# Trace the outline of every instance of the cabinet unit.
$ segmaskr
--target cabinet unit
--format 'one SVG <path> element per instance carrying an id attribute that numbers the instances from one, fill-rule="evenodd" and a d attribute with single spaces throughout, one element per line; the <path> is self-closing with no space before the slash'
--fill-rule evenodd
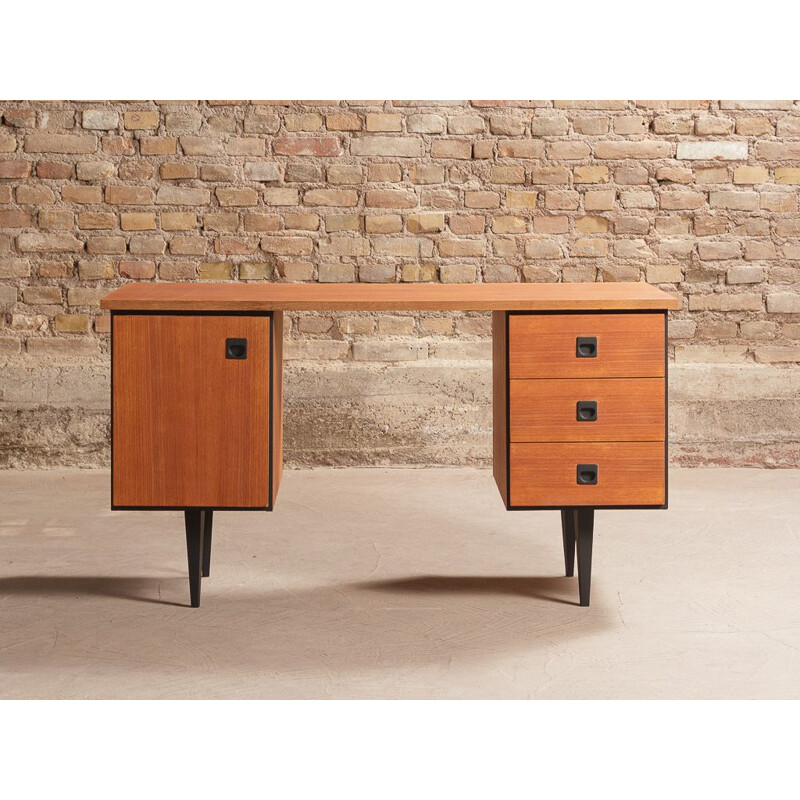
<path id="1" fill-rule="evenodd" d="M 209 312 L 113 311 L 112 316 L 112 382 L 111 503 L 114 510 L 158 510 L 175 509 L 184 510 L 192 607 L 200 605 L 200 577 L 209 575 L 214 510 L 272 510 L 282 474 L 282 312 Z"/>

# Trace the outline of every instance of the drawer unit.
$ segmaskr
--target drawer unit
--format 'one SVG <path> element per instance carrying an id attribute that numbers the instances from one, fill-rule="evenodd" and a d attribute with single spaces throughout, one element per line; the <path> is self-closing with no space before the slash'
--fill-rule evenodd
<path id="1" fill-rule="evenodd" d="M 608 506 L 662 506 L 665 502 L 665 454 L 663 442 L 624 442 L 510 443 L 510 507 L 567 507 L 586 506 L 597 508 Z"/>
<path id="2" fill-rule="evenodd" d="M 276 419 L 281 405 L 274 400 L 281 387 L 280 366 L 281 319 L 279 314 L 133 313 L 117 312 L 112 315 L 112 508 L 192 508 L 271 509 L 280 477 L 280 434 Z"/>
<path id="3" fill-rule="evenodd" d="M 615 313 L 531 314 L 511 313 L 508 320 L 508 375 L 510 379 L 543 378 L 588 378 L 663 377 L 665 373 L 665 334 L 664 313 Z"/>
<path id="4" fill-rule="evenodd" d="M 508 509 L 541 508 L 665 507 L 667 502 L 666 452 L 666 314 L 662 312 L 608 312 L 546 313 L 496 312 L 494 316 L 494 457 L 496 481 Z"/>
<path id="5" fill-rule="evenodd" d="M 663 441 L 665 427 L 665 383 L 663 378 L 566 379 L 510 380 L 509 425 L 511 442 L 608 441 Z"/>

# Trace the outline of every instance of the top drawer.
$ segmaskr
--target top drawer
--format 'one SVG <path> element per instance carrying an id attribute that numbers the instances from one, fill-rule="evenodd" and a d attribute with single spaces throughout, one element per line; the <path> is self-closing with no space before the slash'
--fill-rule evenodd
<path id="1" fill-rule="evenodd" d="M 617 377 L 663 377 L 665 373 L 665 322 L 664 313 L 509 314 L 509 378 L 514 379 L 526 378 Z"/>

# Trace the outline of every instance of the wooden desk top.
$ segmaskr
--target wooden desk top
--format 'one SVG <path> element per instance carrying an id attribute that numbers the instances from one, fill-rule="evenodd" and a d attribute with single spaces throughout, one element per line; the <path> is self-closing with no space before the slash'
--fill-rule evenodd
<path id="1" fill-rule="evenodd" d="M 679 299 L 644 282 L 598 283 L 433 284 L 388 284 L 246 283 L 231 282 L 227 283 L 129 283 L 104 297 L 100 307 L 111 310 L 172 311 L 334 310 L 339 311 L 368 310 L 409 310 L 432 311 L 463 310 L 534 311 L 585 310 L 667 310 L 680 308 Z"/>

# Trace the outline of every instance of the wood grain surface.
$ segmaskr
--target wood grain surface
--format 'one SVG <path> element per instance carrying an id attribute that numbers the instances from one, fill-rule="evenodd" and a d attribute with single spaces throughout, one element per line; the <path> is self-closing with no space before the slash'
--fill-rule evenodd
<path id="1" fill-rule="evenodd" d="M 269 316 L 175 315 L 114 315 L 112 337 L 112 365 L 113 463 L 112 504 L 117 506 L 172 507 L 267 507 L 269 500 Z M 225 344 L 228 337 L 248 339 L 248 358 L 239 360 L 225 358 Z"/>
<path id="2" fill-rule="evenodd" d="M 514 314 L 509 317 L 509 373 L 511 379 L 534 378 L 647 377 L 663 377 L 665 368 L 665 327 L 663 313 L 624 314 L 529 314 Z M 581 358 L 576 355 L 576 337 L 597 337 L 597 356 L 593 358 Z"/>
<path id="3" fill-rule="evenodd" d="M 272 333 L 271 338 L 272 360 L 272 457 L 270 477 L 271 489 L 271 499 L 273 507 L 275 502 L 282 477 L 283 465 L 283 312 L 277 311 L 272 313 Z"/>
<path id="4" fill-rule="evenodd" d="M 564 379 L 510 380 L 510 437 L 512 442 L 641 441 L 662 441 L 665 435 L 665 382 L 662 378 L 626 379 Z M 595 421 L 579 421 L 577 417 L 577 404 L 580 400 L 597 402 L 597 412 Z"/>
<path id="5" fill-rule="evenodd" d="M 510 506 L 581 506 L 600 507 L 610 505 L 662 505 L 665 501 L 665 442 L 514 443 L 510 444 Z M 578 485 L 577 480 L 577 464 L 598 464 L 598 483 L 594 485 Z"/>
<path id="6" fill-rule="evenodd" d="M 508 503 L 507 459 L 508 447 L 508 417 L 507 410 L 508 381 L 506 360 L 507 352 L 506 321 L 508 315 L 504 312 L 494 311 L 492 315 L 493 401 L 493 475 L 504 503 Z"/>
<path id="7" fill-rule="evenodd" d="M 102 298 L 101 307 L 114 310 L 487 310 L 596 310 L 677 309 L 680 303 L 676 298 L 644 282 L 545 284 L 286 284 L 264 283 L 231 283 L 130 283 Z"/>

